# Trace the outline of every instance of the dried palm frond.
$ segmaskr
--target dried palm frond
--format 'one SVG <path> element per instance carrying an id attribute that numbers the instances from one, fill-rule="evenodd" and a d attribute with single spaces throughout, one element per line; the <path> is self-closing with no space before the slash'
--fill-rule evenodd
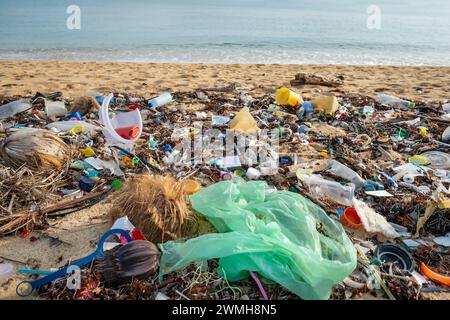
<path id="1" fill-rule="evenodd" d="M 188 222 L 192 217 L 186 202 L 186 194 L 184 190 L 182 181 L 177 181 L 173 178 L 169 176 L 147 175 L 132 176 L 122 190 L 116 197 L 111 210 L 110 215 L 113 221 L 122 216 L 128 216 L 129 220 L 137 227 L 148 240 L 156 243 L 160 243 L 167 240 L 179 238 L 185 234 Z"/>
<path id="2" fill-rule="evenodd" d="M 80 198 L 76 198 L 71 200 L 67 200 L 45 207 L 43 203 L 41 203 L 33 209 L 23 209 L 15 213 L 1 205 L 0 208 L 0 236 L 2 236 L 15 233 L 22 230 L 30 230 L 38 227 L 40 228 L 48 226 L 47 217 L 56 217 L 62 214 L 67 214 L 67 212 L 71 212 L 81 210 L 94 204 L 101 200 L 109 193 L 108 189 L 105 190 L 88 194 Z M 44 200 L 46 196 L 48 198 L 52 195 L 44 194 Z M 52 178 L 55 183 L 57 178 Z M 44 187 L 42 184 L 38 187 Z"/>
<path id="3" fill-rule="evenodd" d="M 17 168 L 24 164 L 31 168 L 47 169 L 48 168 L 61 168 L 70 156 L 70 148 L 57 136 L 48 130 L 33 128 L 22 128 L 18 129 L 13 129 L 0 144 L 0 158 L 9 166 Z"/>

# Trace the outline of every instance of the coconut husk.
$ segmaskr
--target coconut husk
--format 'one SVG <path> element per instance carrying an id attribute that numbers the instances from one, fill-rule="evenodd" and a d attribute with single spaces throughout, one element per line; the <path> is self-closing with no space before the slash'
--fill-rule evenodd
<path id="1" fill-rule="evenodd" d="M 38 169 L 61 168 L 68 160 L 70 156 L 70 148 L 65 142 L 52 132 L 48 130 L 33 128 L 12 129 L 5 139 L 0 143 L 0 157 L 6 165 L 17 168 L 24 164 L 28 167 Z"/>
<path id="2" fill-rule="evenodd" d="M 149 241 L 156 243 L 161 243 L 169 240 L 176 239 L 186 234 L 188 227 L 188 223 L 192 218 L 186 200 L 186 193 L 183 187 L 183 182 L 177 181 L 172 177 L 168 176 L 150 175 L 135 175 L 130 178 L 121 191 L 115 198 L 110 214 L 112 222 L 123 216 L 128 216 L 129 220 L 136 226 Z"/>

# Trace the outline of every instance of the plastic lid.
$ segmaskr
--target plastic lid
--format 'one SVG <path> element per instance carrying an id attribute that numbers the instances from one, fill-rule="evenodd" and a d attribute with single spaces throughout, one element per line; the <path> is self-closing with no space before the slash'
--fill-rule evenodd
<path id="1" fill-rule="evenodd" d="M 400 269 L 405 270 L 411 272 L 414 270 L 415 264 L 414 260 L 410 253 L 405 249 L 397 245 L 393 244 L 382 244 L 378 245 L 375 251 L 375 254 L 380 261 L 385 264 L 389 264 L 392 263 L 397 265 Z"/>
<path id="2" fill-rule="evenodd" d="M 200 191 L 201 187 L 200 183 L 195 180 L 191 179 L 187 179 L 189 180 L 184 181 L 183 186 L 184 191 L 188 194 L 193 194 L 199 191 Z"/>
<path id="3" fill-rule="evenodd" d="M 429 152 L 422 153 L 421 156 L 426 158 L 429 160 L 430 166 L 430 167 L 440 169 L 449 169 L 450 167 L 450 155 L 446 153 L 437 151 L 427 151 Z"/>

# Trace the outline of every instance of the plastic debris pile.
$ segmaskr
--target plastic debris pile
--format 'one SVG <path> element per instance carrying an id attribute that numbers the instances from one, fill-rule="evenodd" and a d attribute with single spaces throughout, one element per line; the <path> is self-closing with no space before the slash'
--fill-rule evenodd
<path id="1" fill-rule="evenodd" d="M 50 220 L 93 205 L 107 197 L 122 199 L 122 208 L 141 208 L 141 212 L 129 213 L 129 231 L 133 240 L 146 238 L 134 225 L 143 228 L 144 234 L 158 230 L 162 235 L 149 236 L 161 250 L 160 273 L 113 287 L 108 286 L 96 268 L 82 268 L 82 289 L 75 292 L 65 287 L 62 279 L 40 288 L 40 296 L 49 299 L 325 299 L 358 299 L 367 294 L 386 299 L 425 299 L 426 292 L 449 292 L 450 205 L 450 104 L 414 102 L 381 94 L 376 97 L 323 95 L 309 99 L 288 88 L 280 88 L 276 93 L 254 98 L 247 91 L 234 87 L 222 91 L 207 90 L 180 94 L 165 93 L 152 99 L 124 94 L 94 94 L 79 98 L 63 97 L 61 93 L 37 94 L 31 100 L 14 97 L 0 101 L 0 235 L 19 234 L 25 236 L 34 230 L 44 230 Z M 232 130 L 244 146 L 257 146 L 271 160 L 251 162 L 251 151 L 228 157 L 217 147 L 225 141 L 227 130 Z M 166 186 L 150 191 L 148 185 L 129 187 L 131 177 L 140 175 L 171 176 L 178 190 L 169 192 Z M 338 86 L 343 79 L 325 79 L 311 75 L 298 75 L 296 81 L 327 83 Z M 188 148 L 179 148 L 185 137 L 201 143 L 201 156 Z M 188 231 L 181 233 L 176 221 L 185 221 L 187 209 L 190 215 Z M 11 277 L 11 265 L 2 263 L 0 270 Z M 19 139 L 30 142 L 25 151 Z M 258 139 L 263 129 L 272 133 Z M 176 212 L 183 212 L 176 220 L 172 216 Z M 114 220 L 128 212 L 113 215 Z M 273 149 L 276 140 L 280 149 Z"/>

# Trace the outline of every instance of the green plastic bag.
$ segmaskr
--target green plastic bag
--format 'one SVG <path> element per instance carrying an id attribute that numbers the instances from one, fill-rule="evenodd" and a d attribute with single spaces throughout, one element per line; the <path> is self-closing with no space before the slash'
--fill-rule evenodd
<path id="1" fill-rule="evenodd" d="M 239 281 L 248 277 L 250 271 L 257 272 L 267 279 L 273 280 L 304 299 L 329 299 L 332 286 L 340 282 L 356 268 L 356 251 L 341 225 L 333 220 L 318 206 L 295 192 L 270 190 L 264 181 L 245 182 L 241 181 L 223 181 L 210 186 L 190 197 L 193 208 L 205 216 L 221 233 L 204 235 L 184 242 L 172 241 L 160 245 L 162 253 L 160 264 L 160 276 L 183 268 L 194 261 L 202 261 L 220 257 L 218 272 L 225 275 L 229 281 Z"/>

